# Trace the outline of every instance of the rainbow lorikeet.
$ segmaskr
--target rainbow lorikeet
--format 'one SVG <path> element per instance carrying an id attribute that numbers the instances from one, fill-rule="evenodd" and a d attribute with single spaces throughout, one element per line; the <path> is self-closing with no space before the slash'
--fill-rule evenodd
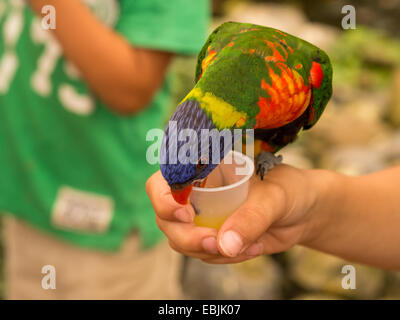
<path id="1" fill-rule="evenodd" d="M 210 160 L 213 154 L 200 148 L 200 138 L 193 140 L 199 145 L 193 161 L 185 162 L 178 160 L 173 163 L 169 161 L 171 153 L 188 152 L 185 140 L 172 143 L 172 129 L 179 134 L 186 129 L 190 129 L 200 137 L 202 129 L 214 130 L 254 129 L 254 134 L 262 151 L 257 157 L 257 172 L 263 177 L 265 172 L 281 161 L 274 153 L 295 140 L 301 129 L 309 129 L 318 121 L 332 93 L 332 67 L 328 56 L 323 50 L 303 40 L 279 30 L 262 26 L 244 23 L 229 22 L 223 24 L 212 32 L 198 56 L 194 87 L 179 105 L 170 120 L 171 125 L 167 125 L 161 150 L 161 172 L 170 186 L 175 200 L 183 204 L 187 202 L 192 186 L 195 182 L 204 180 L 218 164 Z M 219 155 L 221 160 L 234 144 L 221 139 L 219 146 Z"/>

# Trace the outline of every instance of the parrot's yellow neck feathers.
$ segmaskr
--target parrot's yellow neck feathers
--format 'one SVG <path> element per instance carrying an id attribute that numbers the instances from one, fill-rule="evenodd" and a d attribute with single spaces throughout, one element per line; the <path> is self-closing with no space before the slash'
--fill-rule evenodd
<path id="1" fill-rule="evenodd" d="M 237 111 L 236 108 L 222 99 L 209 92 L 202 92 L 202 90 L 198 88 L 194 88 L 183 100 L 183 102 L 187 100 L 193 99 L 199 102 L 201 108 L 206 111 L 207 114 L 210 115 L 215 126 L 219 129 L 232 128 L 234 127 L 239 128 L 243 127 L 246 121 L 247 114 L 243 112 Z"/>

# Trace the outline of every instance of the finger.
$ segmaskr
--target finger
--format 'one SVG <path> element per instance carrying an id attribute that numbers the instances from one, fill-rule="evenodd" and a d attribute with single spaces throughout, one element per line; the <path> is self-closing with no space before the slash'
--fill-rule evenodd
<path id="1" fill-rule="evenodd" d="M 219 255 L 218 250 L 215 254 L 211 253 L 201 252 L 184 251 L 172 241 L 170 240 L 169 239 L 169 244 L 172 249 L 177 252 L 186 256 L 190 256 L 189 257 L 203 260 L 204 259 L 210 259 Z"/>
<path id="2" fill-rule="evenodd" d="M 159 217 L 165 220 L 173 221 L 192 222 L 194 217 L 194 212 L 189 208 L 181 205 L 176 202 L 173 198 L 171 194 L 170 188 L 165 180 L 162 175 L 160 171 L 158 171 L 149 178 L 146 183 L 146 191 L 149 197 L 152 204 L 154 210 Z"/>
<path id="3" fill-rule="evenodd" d="M 279 253 L 288 250 L 294 246 L 298 241 L 297 237 L 294 236 L 294 234 L 299 234 L 299 226 L 294 226 L 292 227 L 287 227 L 280 229 L 275 227 L 271 228 L 268 232 L 264 233 L 256 242 L 251 245 L 245 250 L 243 254 L 247 255 L 256 256 L 264 254 L 268 255 L 273 254 Z M 289 238 L 292 241 L 288 241 Z"/>
<path id="4" fill-rule="evenodd" d="M 242 253 L 236 257 L 230 258 L 223 256 L 212 256 L 208 258 L 202 260 L 205 262 L 212 264 L 230 264 L 243 262 L 257 257 L 267 253 L 270 254 L 283 251 L 276 248 L 272 250 L 272 247 L 268 245 L 270 238 L 262 236 L 259 240 L 251 245 Z M 265 251 L 264 248 L 268 248 Z M 266 247 L 265 243 L 267 244 Z"/>
<path id="5" fill-rule="evenodd" d="M 215 257 L 207 259 L 201 259 L 203 262 L 211 264 L 232 264 L 239 263 L 255 258 L 251 256 L 247 256 L 243 255 L 244 256 L 234 257 L 236 258 L 219 257 Z"/>
<path id="6" fill-rule="evenodd" d="M 225 221 L 218 234 L 218 244 L 220 251 L 224 256 L 232 258 L 237 256 L 244 251 L 267 231 L 271 224 L 281 216 L 284 210 L 285 195 L 283 190 L 274 184 L 263 181 L 253 184 L 250 189 L 248 200 L 235 212 Z"/>
<path id="7" fill-rule="evenodd" d="M 186 254 L 190 252 L 218 254 L 218 249 L 216 241 L 217 235 L 217 230 L 211 228 L 199 227 L 191 223 L 172 222 L 161 219 L 156 215 L 156 222 L 158 226 L 164 233 L 170 241 L 174 243 L 179 252 Z"/>

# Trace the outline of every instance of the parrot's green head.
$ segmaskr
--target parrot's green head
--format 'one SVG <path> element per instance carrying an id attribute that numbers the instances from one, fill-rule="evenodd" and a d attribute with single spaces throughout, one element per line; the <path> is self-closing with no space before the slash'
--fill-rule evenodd
<path id="1" fill-rule="evenodd" d="M 332 93 L 332 66 L 329 58 L 327 54 L 323 51 L 317 48 L 314 49 L 311 54 L 312 65 L 311 66 L 310 73 L 312 88 L 312 99 L 311 104 L 312 108 L 310 116 L 308 123 L 304 127 L 305 129 L 309 129 L 318 121 L 331 97 Z"/>

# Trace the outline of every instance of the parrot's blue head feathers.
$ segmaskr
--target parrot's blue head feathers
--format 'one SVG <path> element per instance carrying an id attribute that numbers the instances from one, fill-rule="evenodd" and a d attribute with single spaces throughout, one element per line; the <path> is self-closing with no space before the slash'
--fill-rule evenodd
<path id="1" fill-rule="evenodd" d="M 200 106 L 198 102 L 193 100 L 189 100 L 180 104 L 175 111 L 166 127 L 162 144 L 160 155 L 160 165 L 161 173 L 172 189 L 183 189 L 195 181 L 204 179 L 216 167 L 226 154 L 226 150 L 231 148 L 232 143 L 226 143 L 224 139 L 219 139 L 219 132 L 214 125 L 212 120 Z M 218 135 L 217 140 L 210 137 L 214 134 Z"/>

